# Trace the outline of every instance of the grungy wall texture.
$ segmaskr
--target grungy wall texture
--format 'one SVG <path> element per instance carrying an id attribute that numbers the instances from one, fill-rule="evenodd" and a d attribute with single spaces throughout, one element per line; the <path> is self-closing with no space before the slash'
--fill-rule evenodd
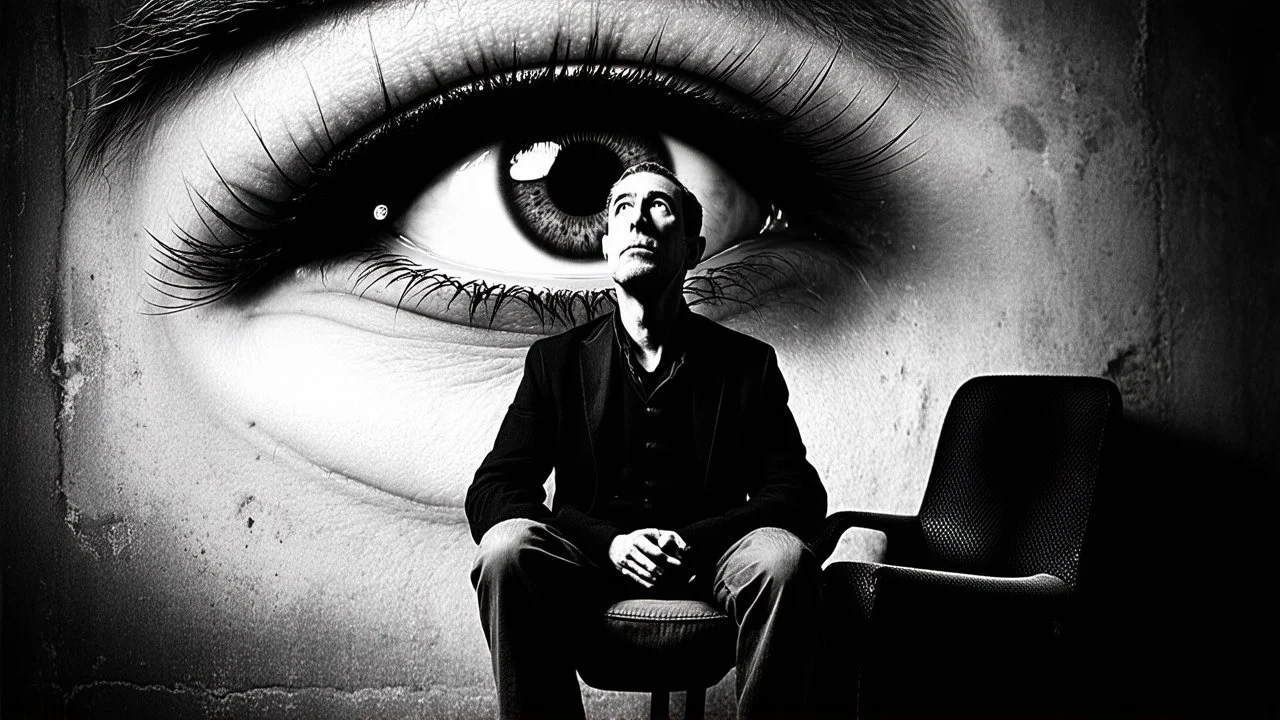
<path id="1" fill-rule="evenodd" d="M 802 334 L 826 320 L 769 324 L 761 335 L 778 347 L 796 415 L 836 509 L 914 512 L 928 476 L 934 442 L 951 393 L 970 375 L 1012 372 L 1106 375 L 1120 386 L 1131 424 L 1126 469 L 1100 509 L 1108 540 L 1070 649 L 1081 666 L 1070 676 L 1080 713 L 1116 715 L 1252 715 L 1274 706 L 1273 534 L 1278 431 L 1276 181 L 1278 135 L 1260 108 L 1275 63 L 1249 18 L 1220 19 L 1193 4 L 1008 2 L 967 5 L 981 66 L 974 98 L 933 123 L 934 137 L 978 137 L 974 148 L 934 147 L 902 182 L 926 198 L 894 221 L 858 289 L 858 322 L 836 324 L 816 351 Z M 66 161 L 69 140 L 87 102 L 85 87 L 67 87 L 88 70 L 88 49 L 110 43 L 112 22 L 128 14 L 129 2 L 62 0 L 0 4 L 3 63 L 0 211 L 4 223 L 3 404 L 3 711 L 6 717 L 483 717 L 493 713 L 492 678 L 468 578 L 474 547 L 457 502 L 506 405 L 487 401 L 454 424 L 485 442 L 420 460 L 458 481 L 410 499 L 349 481 L 294 457 L 284 443 L 257 442 L 257 418 L 227 420 L 180 358 L 145 351 L 173 329 L 137 312 L 113 313 L 137 293 L 131 254 L 82 239 L 136 237 L 128 171 L 74 182 Z M 495 399 L 511 396 L 524 347 L 511 346 L 475 382 Z M 644 713 L 644 697 L 592 692 L 585 697 L 592 718 Z M 967 211 L 988 198 L 1010 198 L 997 223 L 974 222 Z M 970 193 L 952 197 L 920 167 L 961 176 Z M 914 244 L 915 229 L 944 227 L 953 243 Z M 712 712 L 730 713 L 732 678 L 711 694 Z M 1000 252 L 997 240 L 1018 237 L 1017 252 Z M 853 557 L 864 550 L 851 540 L 840 552 Z"/>

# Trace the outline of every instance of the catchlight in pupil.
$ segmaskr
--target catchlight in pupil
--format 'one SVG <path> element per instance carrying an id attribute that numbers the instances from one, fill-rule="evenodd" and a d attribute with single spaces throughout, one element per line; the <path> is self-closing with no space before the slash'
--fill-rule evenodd
<path id="1" fill-rule="evenodd" d="M 624 169 L 639 162 L 654 161 L 670 166 L 670 154 L 662 139 L 655 134 L 595 131 L 557 134 L 503 145 L 504 171 L 498 179 L 508 211 L 532 243 L 553 256 L 571 260 L 594 261 L 601 259 L 601 238 L 607 227 L 605 208 L 609 189 Z"/>

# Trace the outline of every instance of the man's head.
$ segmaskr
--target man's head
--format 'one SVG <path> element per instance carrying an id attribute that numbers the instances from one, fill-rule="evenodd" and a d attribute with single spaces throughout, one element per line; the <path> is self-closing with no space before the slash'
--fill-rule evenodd
<path id="1" fill-rule="evenodd" d="M 697 265 L 705 248 L 705 239 L 700 236 L 703 209 L 697 199 L 670 170 L 657 163 L 647 162 L 628 167 L 611 189 L 607 208 L 608 226 L 601 242 L 613 281 L 632 295 L 652 296 L 667 292 L 679 292 L 686 272 Z"/>

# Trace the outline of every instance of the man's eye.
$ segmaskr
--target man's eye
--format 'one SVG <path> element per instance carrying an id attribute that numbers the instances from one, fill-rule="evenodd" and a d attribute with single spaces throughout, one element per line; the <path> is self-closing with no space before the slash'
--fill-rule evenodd
<path id="1" fill-rule="evenodd" d="M 401 213 L 388 215 L 385 223 L 390 232 L 379 249 L 412 262 L 419 273 L 429 268 L 452 275 L 483 278 L 487 281 L 577 289 L 602 289 L 611 286 L 601 251 L 601 237 L 605 231 L 608 190 L 624 168 L 641 161 L 659 161 L 672 167 L 678 176 L 690 178 L 689 187 L 697 196 L 715 199 L 705 213 L 703 228 L 709 257 L 757 233 L 765 217 L 760 204 L 715 161 L 695 149 L 668 136 L 594 131 L 554 135 L 550 138 L 499 143 L 476 151 L 444 172 Z M 413 276 L 415 267 L 402 263 L 403 281 Z"/>

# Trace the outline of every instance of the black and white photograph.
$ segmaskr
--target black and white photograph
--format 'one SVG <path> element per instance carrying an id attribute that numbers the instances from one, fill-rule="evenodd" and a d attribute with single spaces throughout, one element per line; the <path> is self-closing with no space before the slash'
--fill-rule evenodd
<path id="1" fill-rule="evenodd" d="M 0 718 L 282 720 L 736 718 L 1268 718 L 1279 712 L 1275 585 L 1280 439 L 1280 130 L 1274 108 L 1280 59 L 1263 4 L 1190 0 L 6 0 L 0 7 L 0 242 L 4 249 L 0 387 Z"/>

